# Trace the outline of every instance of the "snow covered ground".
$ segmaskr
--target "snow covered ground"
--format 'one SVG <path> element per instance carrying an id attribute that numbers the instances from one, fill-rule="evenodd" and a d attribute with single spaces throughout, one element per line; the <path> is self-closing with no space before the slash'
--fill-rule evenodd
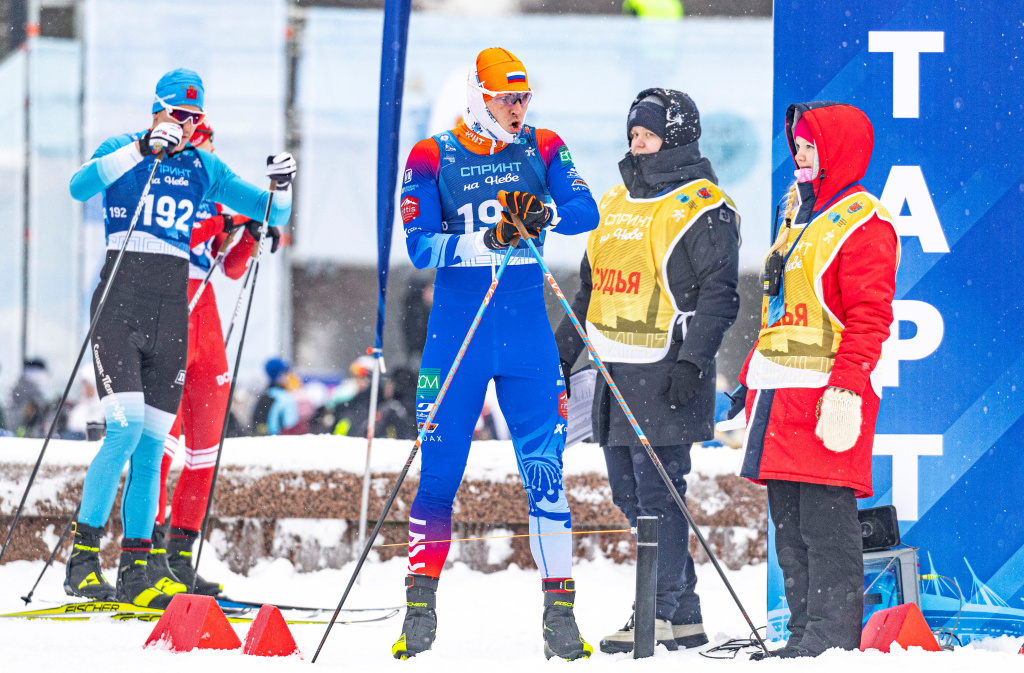
<path id="1" fill-rule="evenodd" d="M 987 673 L 1022 670 L 1021 640 L 1006 638 L 986 641 L 952 652 L 897 651 L 889 654 L 830 652 L 817 660 L 750 662 L 743 657 L 734 661 L 711 661 L 692 651 L 669 652 L 659 647 L 654 658 L 634 663 L 628 654 L 605 655 L 597 651 L 591 660 L 571 663 L 543 659 L 540 629 L 541 599 L 537 572 L 513 569 L 486 575 L 457 564 L 443 575 L 438 597 L 439 627 L 434 649 L 405 663 L 392 660 L 389 648 L 400 632 L 402 614 L 380 623 L 336 626 L 315 665 L 328 670 L 364 671 L 390 665 L 395 670 L 447 673 L 452 670 L 520 673 L 524 668 L 572 666 L 588 670 L 621 671 L 638 666 L 644 671 L 698 667 L 702 670 L 828 671 L 839 673 L 888 668 L 938 673 L 983 670 Z M 308 671 L 309 661 L 324 631 L 324 625 L 295 625 L 291 628 L 306 660 L 245 658 L 240 652 L 199 651 L 183 654 L 141 648 L 153 624 L 99 620 L 79 623 L 38 620 L 1 620 L 0 625 L 0 671 L 49 671 L 75 663 L 80 666 L 126 669 L 222 673 L 244 667 L 246 671 Z M 207 556 L 203 563 L 205 575 L 223 582 L 232 598 L 336 606 L 352 568 L 300 574 L 284 559 L 259 565 L 246 577 L 231 574 L 225 565 Z M 577 564 L 574 572 L 579 586 L 576 613 L 583 635 L 596 648 L 600 638 L 621 626 L 628 617 L 634 584 L 633 567 L 599 560 Z M 705 621 L 712 644 L 747 635 L 744 621 L 709 563 L 697 567 Z M 368 563 L 346 607 L 379 607 L 403 604 L 405 558 Z M 29 588 L 43 565 L 39 562 L 14 562 L 0 568 L 0 613 L 24 609 L 19 597 Z M 762 564 L 727 573 L 757 625 L 765 622 L 765 568 Z M 44 600 L 63 601 L 62 567 L 50 570 L 31 607 L 45 607 Z M 236 630 L 243 641 L 248 626 L 237 623 Z"/>

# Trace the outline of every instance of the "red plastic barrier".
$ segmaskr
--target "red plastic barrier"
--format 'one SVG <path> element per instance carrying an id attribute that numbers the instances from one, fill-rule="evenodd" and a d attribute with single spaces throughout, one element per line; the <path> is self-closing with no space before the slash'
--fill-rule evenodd
<path id="1" fill-rule="evenodd" d="M 258 656 L 289 656 L 297 653 L 301 657 L 301 652 L 296 644 L 287 624 L 278 608 L 270 605 L 263 605 L 260 609 L 248 632 L 243 650 L 243 654 Z"/>
<path id="2" fill-rule="evenodd" d="M 904 648 L 915 646 L 920 647 L 928 651 L 940 651 L 941 649 L 937 641 L 916 604 L 910 603 L 875 612 L 870 618 L 862 633 L 860 650 L 877 649 L 888 653 L 894 641 Z"/>
<path id="3" fill-rule="evenodd" d="M 239 649 L 242 643 L 213 597 L 188 594 L 177 594 L 173 598 L 144 645 L 145 648 L 164 643 L 172 652 L 186 652 L 196 649 Z"/>

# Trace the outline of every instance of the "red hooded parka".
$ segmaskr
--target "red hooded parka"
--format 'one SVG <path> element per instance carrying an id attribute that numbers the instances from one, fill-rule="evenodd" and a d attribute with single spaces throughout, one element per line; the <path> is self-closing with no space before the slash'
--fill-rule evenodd
<path id="1" fill-rule="evenodd" d="M 851 391 L 862 397 L 862 424 L 859 438 L 852 449 L 838 454 L 826 448 L 815 434 L 819 404 L 825 388 L 779 388 L 763 391 L 749 390 L 746 403 L 748 424 L 742 475 L 762 484 L 771 479 L 852 487 L 859 498 L 872 496 L 871 454 L 880 399 L 868 380 L 880 357 L 882 344 L 888 338 L 893 320 L 892 305 L 899 254 L 899 240 L 892 224 L 872 214 L 842 245 L 822 276 L 822 295 L 829 310 L 845 327 L 827 385 Z M 858 108 L 833 101 L 791 105 L 787 112 L 787 135 L 794 158 L 796 152 L 792 130 L 798 118 L 808 122 L 818 157 L 819 172 L 813 181 L 815 212 L 839 199 L 866 190 L 857 183 L 866 173 L 873 147 L 873 132 L 869 119 Z M 757 347 L 756 342 L 740 374 L 740 382 L 746 384 L 749 361 Z M 759 392 L 765 399 L 754 408 Z"/>

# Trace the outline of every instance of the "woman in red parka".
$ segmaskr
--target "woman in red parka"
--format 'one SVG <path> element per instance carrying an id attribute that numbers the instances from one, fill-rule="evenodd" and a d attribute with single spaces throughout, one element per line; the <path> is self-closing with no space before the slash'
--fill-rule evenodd
<path id="1" fill-rule="evenodd" d="M 859 648 L 863 605 L 863 560 L 856 499 L 871 496 L 871 454 L 882 386 L 872 377 L 893 320 L 892 306 L 900 243 L 891 217 L 878 200 L 858 184 L 867 169 L 873 146 L 873 131 L 867 116 L 856 107 L 831 101 L 790 105 L 786 117 L 788 141 L 797 167 L 783 226 L 765 262 L 765 293 L 759 337 L 741 372 L 740 380 L 749 390 L 746 397 L 747 431 L 742 475 L 768 487 L 769 510 L 776 529 L 776 548 L 790 611 L 790 639 L 779 657 L 816 656 L 830 647 Z"/>

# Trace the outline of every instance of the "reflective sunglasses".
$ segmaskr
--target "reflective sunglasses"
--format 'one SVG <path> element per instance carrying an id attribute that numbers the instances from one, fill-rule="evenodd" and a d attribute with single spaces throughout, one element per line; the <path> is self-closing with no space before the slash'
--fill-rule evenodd
<path id="1" fill-rule="evenodd" d="M 184 108 L 173 106 L 164 106 L 165 112 L 166 110 L 170 117 L 180 124 L 184 124 L 190 120 L 194 127 L 202 123 L 206 116 L 205 112 L 189 110 Z"/>
<path id="2" fill-rule="evenodd" d="M 510 92 L 496 95 L 493 95 L 493 100 L 495 100 L 504 106 L 511 106 L 521 101 L 524 106 L 529 104 L 532 98 L 532 92 Z"/>

